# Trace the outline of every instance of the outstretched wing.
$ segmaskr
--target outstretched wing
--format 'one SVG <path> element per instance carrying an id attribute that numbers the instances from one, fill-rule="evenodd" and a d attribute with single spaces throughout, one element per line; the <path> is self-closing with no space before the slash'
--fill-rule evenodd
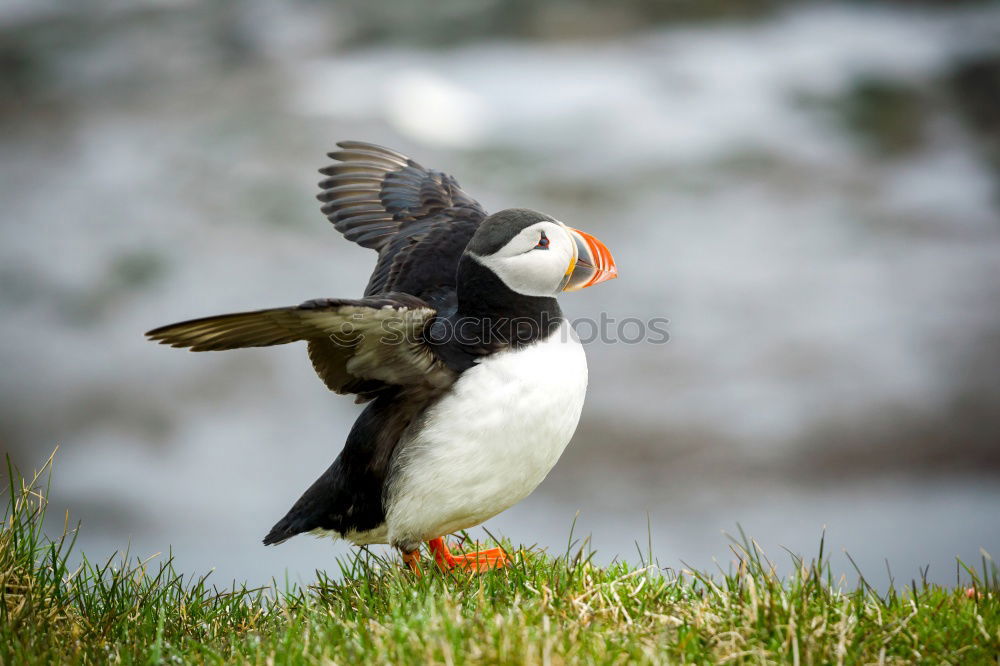
<path id="1" fill-rule="evenodd" d="M 308 342 L 310 358 L 316 371 L 330 389 L 341 394 L 356 393 L 361 401 L 370 399 L 386 388 L 394 386 L 423 388 L 436 392 L 451 385 L 455 378 L 454 372 L 445 366 L 424 343 L 423 330 L 436 311 L 419 298 L 399 293 L 389 293 L 377 297 L 358 299 L 318 299 L 295 306 L 207 317 L 168 325 L 148 332 L 149 338 L 174 347 L 189 348 L 193 351 L 209 351 L 278 345 L 303 340 Z"/>
<path id="2" fill-rule="evenodd" d="M 320 182 L 322 211 L 346 238 L 379 252 L 378 262 L 365 292 L 366 296 L 394 292 L 413 294 L 437 305 L 442 299 L 442 294 L 454 291 L 457 266 L 463 250 L 486 214 L 482 206 L 463 191 L 452 176 L 425 168 L 402 154 L 377 145 L 356 141 L 344 141 L 337 144 L 341 149 L 328 155 L 338 163 L 320 170 L 328 178 Z"/>

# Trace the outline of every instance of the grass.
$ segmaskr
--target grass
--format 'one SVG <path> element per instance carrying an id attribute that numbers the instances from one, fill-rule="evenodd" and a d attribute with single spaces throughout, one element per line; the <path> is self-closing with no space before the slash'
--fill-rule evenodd
<path id="1" fill-rule="evenodd" d="M 833 580 L 822 548 L 814 561 L 794 557 L 794 572 L 781 579 L 756 544 L 744 537 L 732 547 L 740 562 L 730 573 L 672 572 L 646 562 L 596 567 L 584 547 L 571 546 L 563 556 L 503 543 L 515 560 L 513 568 L 477 576 L 441 573 L 427 565 L 418 579 L 398 564 L 364 552 L 338 562 L 335 577 L 319 571 L 312 586 L 214 587 L 204 577 L 192 579 L 176 573 L 169 558 L 158 564 L 130 560 L 128 554 L 71 568 L 68 563 L 76 532 L 67 519 L 62 537 L 50 540 L 43 532 L 47 471 L 25 480 L 8 464 L 7 506 L 0 541 L 0 664 L 98 663 L 411 664 L 489 664 L 798 663 L 807 664 L 906 663 L 997 664 L 1000 659 L 1000 571 L 985 556 L 980 569 L 962 567 L 963 583 L 954 589 L 918 582 L 879 593 L 863 581 L 847 591 Z"/>

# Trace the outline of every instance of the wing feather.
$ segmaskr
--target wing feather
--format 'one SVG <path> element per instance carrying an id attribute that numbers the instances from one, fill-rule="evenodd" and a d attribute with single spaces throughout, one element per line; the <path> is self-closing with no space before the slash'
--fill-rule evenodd
<path id="1" fill-rule="evenodd" d="M 421 387 L 437 391 L 451 384 L 455 376 L 424 343 L 423 330 L 436 311 L 421 300 L 406 294 L 386 294 L 378 297 L 362 299 L 320 299 L 294 306 L 215 316 L 180 322 L 148 331 L 147 336 L 164 344 L 196 351 L 212 351 L 277 345 L 298 341 L 308 341 L 310 358 L 316 371 L 331 390 L 340 393 L 356 393 L 362 399 L 369 399 L 389 386 Z"/>
<path id="2" fill-rule="evenodd" d="M 377 145 L 358 141 L 342 141 L 337 144 L 340 149 L 328 154 L 336 163 L 319 170 L 328 177 L 320 182 L 321 211 L 347 239 L 379 252 L 379 258 L 365 293 L 369 296 L 391 292 L 405 292 L 433 300 L 441 298 L 440 293 L 454 288 L 455 273 L 462 250 L 486 214 L 480 204 L 466 194 L 451 175 L 428 169 L 402 154 Z M 405 270 L 418 256 L 420 263 L 420 271 Z"/>

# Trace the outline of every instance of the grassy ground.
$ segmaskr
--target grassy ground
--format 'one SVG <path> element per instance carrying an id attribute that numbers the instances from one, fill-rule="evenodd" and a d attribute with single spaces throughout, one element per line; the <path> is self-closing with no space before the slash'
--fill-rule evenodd
<path id="1" fill-rule="evenodd" d="M 508 548 L 515 566 L 483 575 L 442 574 L 426 563 L 420 579 L 398 564 L 365 554 L 340 562 L 334 576 L 320 572 L 308 588 L 217 589 L 204 579 L 185 579 L 168 562 L 154 566 L 119 558 L 67 567 L 74 531 L 55 541 L 45 538 L 40 527 L 46 504 L 38 478 L 26 481 L 12 471 L 0 546 L 0 664 L 95 663 L 384 663 L 388 664 L 551 663 L 908 663 L 997 664 L 1000 659 L 1000 575 L 994 563 L 985 559 L 980 570 L 964 569 L 968 583 L 953 589 L 919 583 L 879 593 L 862 582 L 857 589 L 841 590 L 832 580 L 821 553 L 815 562 L 797 561 L 796 571 L 782 580 L 751 541 L 733 547 L 741 563 L 731 574 L 673 573 L 646 564 L 595 567 L 581 549 L 559 558 L 538 550 Z"/>

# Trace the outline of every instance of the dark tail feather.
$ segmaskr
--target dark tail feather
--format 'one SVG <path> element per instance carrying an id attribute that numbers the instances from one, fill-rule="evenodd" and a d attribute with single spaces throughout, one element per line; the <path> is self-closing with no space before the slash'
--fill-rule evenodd
<path id="1" fill-rule="evenodd" d="M 308 516 L 304 516 L 294 508 L 283 518 L 274 525 L 263 540 L 263 545 L 274 545 L 282 543 L 292 537 L 317 528 L 316 521 L 312 521 L 308 520 Z"/>
<path id="2" fill-rule="evenodd" d="M 276 545 L 284 542 L 300 532 L 289 527 L 287 519 L 283 519 L 272 527 L 268 534 L 263 538 L 263 545 Z"/>

